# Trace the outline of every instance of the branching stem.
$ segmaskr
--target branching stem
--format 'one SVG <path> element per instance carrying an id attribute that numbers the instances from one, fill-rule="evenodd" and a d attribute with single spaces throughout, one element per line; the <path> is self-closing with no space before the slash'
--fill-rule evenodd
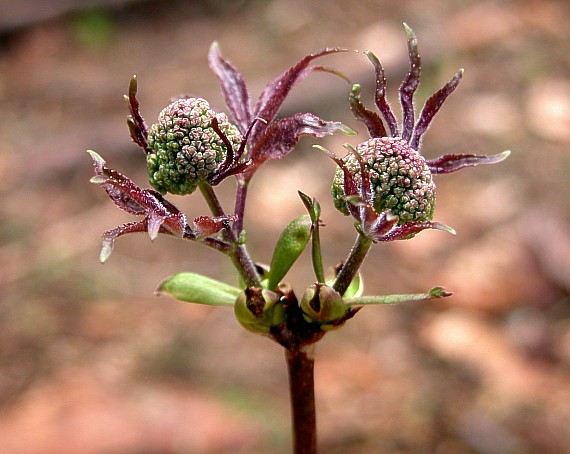
<path id="1" fill-rule="evenodd" d="M 247 286 L 261 287 L 261 280 L 254 263 L 246 249 L 245 245 L 240 243 L 235 233 L 232 229 L 225 229 L 223 234 L 226 241 L 232 244 L 232 249 L 229 253 L 233 263 L 243 280 Z M 199 185 L 200 190 L 214 216 L 224 216 L 225 213 L 211 185 L 204 182 Z"/>
<path id="2" fill-rule="evenodd" d="M 353 246 L 334 283 L 333 288 L 335 290 L 342 296 L 348 288 L 350 284 L 357 274 L 373 242 L 371 238 L 359 233 Z"/>

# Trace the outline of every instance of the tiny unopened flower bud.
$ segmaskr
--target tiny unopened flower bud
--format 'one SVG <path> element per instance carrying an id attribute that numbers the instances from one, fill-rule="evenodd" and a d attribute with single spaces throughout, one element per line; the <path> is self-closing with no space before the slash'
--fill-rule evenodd
<path id="1" fill-rule="evenodd" d="M 398 216 L 398 226 L 410 222 L 424 222 L 432 219 L 435 202 L 435 187 L 430 170 L 424 158 L 404 140 L 397 138 L 382 137 L 370 139 L 358 145 L 355 151 L 361 156 L 369 175 L 374 209 L 379 213 L 389 210 L 392 215 Z M 333 196 L 335 207 L 345 215 L 349 214 L 344 188 L 344 176 L 341 169 L 337 168 L 331 190 Z M 360 172 L 360 166 L 356 157 L 351 154 L 346 157 L 344 161 L 347 168 L 359 178 Z"/>
<path id="2" fill-rule="evenodd" d="M 345 304 L 340 294 L 331 287 L 324 284 L 317 283 L 306 289 L 301 299 L 300 306 L 303 312 L 305 320 L 310 323 L 315 322 L 321 324 L 321 328 L 327 330 L 342 326 L 351 307 Z"/>
<path id="3" fill-rule="evenodd" d="M 212 118 L 217 118 L 219 128 L 227 137 L 235 148 L 239 148 L 241 136 L 236 127 L 230 123 L 225 113 L 217 113 L 211 109 L 207 101 L 200 98 L 187 98 L 177 100 L 162 110 L 157 123 L 151 126 L 148 137 L 148 145 L 147 164 L 150 182 L 159 192 L 183 195 L 192 193 L 202 181 L 209 182 L 214 175 L 218 167 L 225 159 L 227 152 L 226 145 L 212 127 Z"/>
<path id="4" fill-rule="evenodd" d="M 261 334 L 268 334 L 271 328 L 284 322 L 286 317 L 285 310 L 278 294 L 269 290 L 253 287 L 249 287 L 240 293 L 237 298 L 234 306 L 234 310 L 236 317 L 240 324 L 250 331 Z"/>

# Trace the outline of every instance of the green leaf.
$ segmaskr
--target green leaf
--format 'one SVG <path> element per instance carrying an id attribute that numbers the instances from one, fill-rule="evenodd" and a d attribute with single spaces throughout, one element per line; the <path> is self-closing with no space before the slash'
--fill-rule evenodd
<path id="1" fill-rule="evenodd" d="M 345 298 L 352 298 L 359 297 L 363 294 L 364 286 L 363 280 L 360 273 L 358 273 L 351 282 L 349 286 L 342 296 Z"/>
<path id="2" fill-rule="evenodd" d="M 179 273 L 167 278 L 161 282 L 155 292 L 158 295 L 166 293 L 173 298 L 181 301 L 186 302 L 218 306 L 233 306 L 240 289 L 196 273 L 184 272 Z"/>
<path id="3" fill-rule="evenodd" d="M 275 289 L 304 250 L 310 237 L 311 229 L 311 218 L 307 215 L 303 215 L 293 220 L 282 232 L 276 244 L 270 266 L 270 270 L 267 288 L 271 290 Z"/>
<path id="4" fill-rule="evenodd" d="M 430 299 L 447 297 L 452 295 L 452 293 L 445 291 L 443 287 L 434 287 L 426 293 L 410 294 L 402 294 L 378 296 L 369 296 L 349 298 L 344 299 L 345 303 L 353 306 L 360 305 L 389 304 L 396 304 L 408 302 L 428 300 Z"/>
<path id="5" fill-rule="evenodd" d="M 311 249 L 313 268 L 318 283 L 325 283 L 324 271 L 322 259 L 322 255 L 320 241 L 320 221 L 321 207 L 318 201 L 314 198 L 311 199 L 308 195 L 300 191 L 297 191 L 310 216 L 312 225 L 311 229 L 312 237 L 312 251 Z"/>
<path id="6" fill-rule="evenodd" d="M 317 223 L 319 220 L 321 209 L 320 205 L 316 198 L 312 198 L 306 194 L 301 191 L 298 191 L 298 194 L 310 215 L 311 219 L 313 223 Z"/>
<path id="7" fill-rule="evenodd" d="M 344 293 L 343 298 L 346 299 L 353 299 L 361 296 L 364 290 L 364 284 L 361 273 L 358 273 L 351 282 L 347 289 Z M 336 276 L 333 277 L 326 280 L 326 284 L 332 287 L 336 279 Z"/>

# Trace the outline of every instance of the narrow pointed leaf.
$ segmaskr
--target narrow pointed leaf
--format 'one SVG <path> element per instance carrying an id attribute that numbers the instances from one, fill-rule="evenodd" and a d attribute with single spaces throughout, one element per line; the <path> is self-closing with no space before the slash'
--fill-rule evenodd
<path id="1" fill-rule="evenodd" d="M 120 208 L 130 214 L 144 216 L 142 221 L 125 224 L 103 233 L 103 245 L 100 257 L 101 262 L 105 262 L 111 254 L 114 240 L 119 236 L 129 233 L 147 231 L 152 241 L 160 233 L 191 239 L 195 237 L 186 223 L 186 216 L 160 194 L 153 190 L 142 189 L 126 176 L 106 166 L 104 159 L 94 151 L 87 150 L 92 158 L 95 175 L 90 181 L 97 184 L 103 188 L 114 203 Z"/>
<path id="2" fill-rule="evenodd" d="M 362 122 L 367 128 L 369 133 L 372 138 L 386 137 L 387 133 L 380 117 L 377 113 L 366 108 L 362 103 L 360 99 L 360 85 L 354 83 L 349 98 L 350 109 L 356 119 Z"/>
<path id="3" fill-rule="evenodd" d="M 360 153 L 356 151 L 356 149 L 349 144 L 343 144 L 355 158 L 359 164 L 361 181 L 360 184 L 360 195 L 363 201 L 370 205 L 372 204 L 373 198 L 375 195 L 371 190 L 371 184 L 369 172 L 365 162 L 363 158 Z"/>
<path id="4" fill-rule="evenodd" d="M 311 219 L 313 222 L 315 221 L 313 199 L 309 196 L 301 191 L 298 191 L 298 194 L 310 215 Z"/>
<path id="5" fill-rule="evenodd" d="M 135 143 L 145 150 L 146 153 L 148 146 L 148 129 L 144 120 L 140 113 L 140 105 L 138 99 L 136 98 L 137 90 L 137 79 L 136 75 L 133 75 L 129 83 L 128 95 L 125 95 L 125 99 L 127 103 L 129 114 L 127 118 L 127 122 L 132 140 Z"/>
<path id="6" fill-rule="evenodd" d="M 240 289 L 211 278 L 194 273 L 184 272 L 172 276 L 167 278 L 160 283 L 155 293 L 158 295 L 167 294 L 173 298 L 185 302 L 218 306 L 232 306 L 240 292 Z"/>
<path id="7" fill-rule="evenodd" d="M 316 198 L 312 198 L 306 194 L 301 191 L 298 191 L 298 195 L 299 195 L 309 214 L 313 223 L 317 223 L 320 221 L 321 207 L 319 203 Z"/>
<path id="8" fill-rule="evenodd" d="M 402 138 L 407 141 L 411 138 L 414 126 L 414 112 L 413 97 L 420 81 L 421 61 L 418 50 L 417 43 L 417 39 L 413 31 L 408 25 L 403 23 L 408 38 L 409 70 L 404 79 L 400 88 L 400 100 L 402 107 L 403 114 L 402 129 Z"/>
<path id="9" fill-rule="evenodd" d="M 115 239 L 123 235 L 131 233 L 143 232 L 147 231 L 148 225 L 145 219 L 141 221 L 133 222 L 121 225 L 111 230 L 104 232 L 102 236 L 102 247 L 99 258 L 101 263 L 104 263 L 111 255 L 114 245 Z"/>
<path id="10" fill-rule="evenodd" d="M 444 155 L 434 160 L 427 161 L 427 164 L 431 172 L 435 174 L 446 174 L 454 172 L 463 168 L 489 164 L 496 164 L 506 159 L 512 152 L 508 150 L 501 153 L 494 155 L 492 155 L 458 154 L 460 155 L 450 154 Z"/>
<path id="11" fill-rule="evenodd" d="M 338 165 L 343 173 L 343 181 L 344 195 L 347 202 L 346 206 L 348 211 L 355 219 L 359 219 L 359 214 L 358 205 L 364 202 L 359 194 L 358 187 L 358 183 L 356 180 L 355 175 L 346 166 L 343 160 L 330 151 L 323 147 L 318 145 L 313 145 L 313 147 L 323 152 Z"/>
<path id="12" fill-rule="evenodd" d="M 96 175 L 90 181 L 100 185 L 118 207 L 129 213 L 137 215 L 142 215 L 146 213 L 144 206 L 144 200 L 149 198 L 144 192 L 144 190 L 136 186 L 134 182 L 124 175 L 112 169 L 106 167 L 106 163 L 100 155 L 91 150 L 87 150 L 93 160 L 93 164 Z"/>
<path id="13" fill-rule="evenodd" d="M 409 294 L 400 294 L 380 296 L 363 296 L 352 298 L 344 298 L 344 302 L 349 305 L 355 306 L 362 305 L 398 304 L 409 302 L 430 300 L 431 299 L 447 297 L 452 295 L 452 293 L 445 291 L 443 287 L 435 287 L 425 293 Z"/>
<path id="14" fill-rule="evenodd" d="M 350 80 L 346 75 L 334 68 L 327 67 L 319 65 L 316 65 L 311 68 L 312 71 L 318 72 L 322 72 L 334 75 L 344 80 L 345 82 L 350 83 Z"/>
<path id="15" fill-rule="evenodd" d="M 259 117 L 269 122 L 274 118 L 294 84 L 300 81 L 310 73 L 314 69 L 309 66 L 311 62 L 315 59 L 329 54 L 348 51 L 348 49 L 334 48 L 328 48 L 307 56 L 269 83 L 260 96 L 256 104 L 254 111 L 254 116 Z M 263 125 L 259 125 L 254 130 L 251 137 L 251 143 L 255 143 L 263 130 Z"/>
<path id="16" fill-rule="evenodd" d="M 179 211 L 176 207 L 156 191 L 141 188 L 134 183 L 131 179 L 117 171 L 107 167 L 105 162 L 102 157 L 92 150 L 86 150 L 92 156 L 95 173 L 95 181 L 102 187 L 117 206 L 128 213 L 136 215 L 145 215 L 146 217 L 163 218 L 163 222 L 160 232 L 163 227 L 171 233 L 178 236 L 183 236 L 186 229 L 186 224 L 185 215 Z"/>
<path id="17" fill-rule="evenodd" d="M 386 122 L 390 131 L 391 136 L 394 137 L 398 136 L 398 127 L 396 118 L 387 100 L 386 94 L 387 82 L 384 71 L 384 69 L 380 61 L 372 51 L 368 50 L 364 52 L 364 53 L 375 68 L 376 79 L 375 102 L 379 110 Z"/>
<path id="18" fill-rule="evenodd" d="M 267 288 L 271 290 L 275 289 L 304 250 L 310 237 L 312 223 L 308 215 L 304 215 L 295 219 L 283 230 L 276 244 L 271 262 Z"/>
<path id="19" fill-rule="evenodd" d="M 433 118 L 439 110 L 449 95 L 455 90 L 462 78 L 464 72 L 461 68 L 448 83 L 434 94 L 426 101 L 417 121 L 410 143 L 411 148 L 417 150 L 423 135 L 429 126 Z"/>
<path id="20" fill-rule="evenodd" d="M 456 232 L 452 227 L 438 222 L 410 222 L 403 225 L 394 227 L 387 233 L 378 237 L 374 237 L 374 241 L 380 241 L 384 242 L 389 241 L 409 239 L 414 235 L 426 229 L 432 229 L 441 230 L 449 233 L 455 236 Z"/>
<path id="21" fill-rule="evenodd" d="M 226 148 L 226 156 L 224 160 L 220 165 L 218 171 L 220 173 L 222 173 L 228 169 L 234 162 L 234 148 L 232 143 L 224 132 L 220 128 L 218 119 L 214 116 L 211 121 L 211 126 L 212 128 L 223 142 Z"/>
<path id="22" fill-rule="evenodd" d="M 325 282 L 324 270 L 322 258 L 322 254 L 320 242 L 320 218 L 321 208 L 319 203 L 316 198 L 312 198 L 298 190 L 298 193 L 309 213 L 311 220 L 311 227 L 312 247 L 311 251 L 313 268 L 317 282 L 321 283 Z"/>
<path id="23" fill-rule="evenodd" d="M 249 96 L 246 84 L 241 74 L 235 67 L 222 57 L 217 42 L 214 42 L 210 48 L 208 59 L 210 67 L 220 81 L 225 101 L 241 133 L 245 134 L 252 119 Z"/>

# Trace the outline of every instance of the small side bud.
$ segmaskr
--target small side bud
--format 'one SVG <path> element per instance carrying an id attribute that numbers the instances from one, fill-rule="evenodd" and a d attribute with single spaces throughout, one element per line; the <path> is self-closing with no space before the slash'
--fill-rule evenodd
<path id="1" fill-rule="evenodd" d="M 240 293 L 237 298 L 234 307 L 234 311 L 237 319 L 242 326 L 248 330 L 260 334 L 268 334 L 271 328 L 284 322 L 286 317 L 285 310 L 283 304 L 280 300 L 280 295 L 274 292 L 265 289 L 254 287 L 249 287 Z"/>
<path id="2" fill-rule="evenodd" d="M 320 324 L 323 330 L 329 330 L 337 328 L 343 325 L 351 306 L 345 304 L 341 295 L 328 285 L 317 283 L 308 288 L 304 293 L 301 299 L 300 306 L 303 312 L 305 320 L 310 323 L 315 322 Z"/>

